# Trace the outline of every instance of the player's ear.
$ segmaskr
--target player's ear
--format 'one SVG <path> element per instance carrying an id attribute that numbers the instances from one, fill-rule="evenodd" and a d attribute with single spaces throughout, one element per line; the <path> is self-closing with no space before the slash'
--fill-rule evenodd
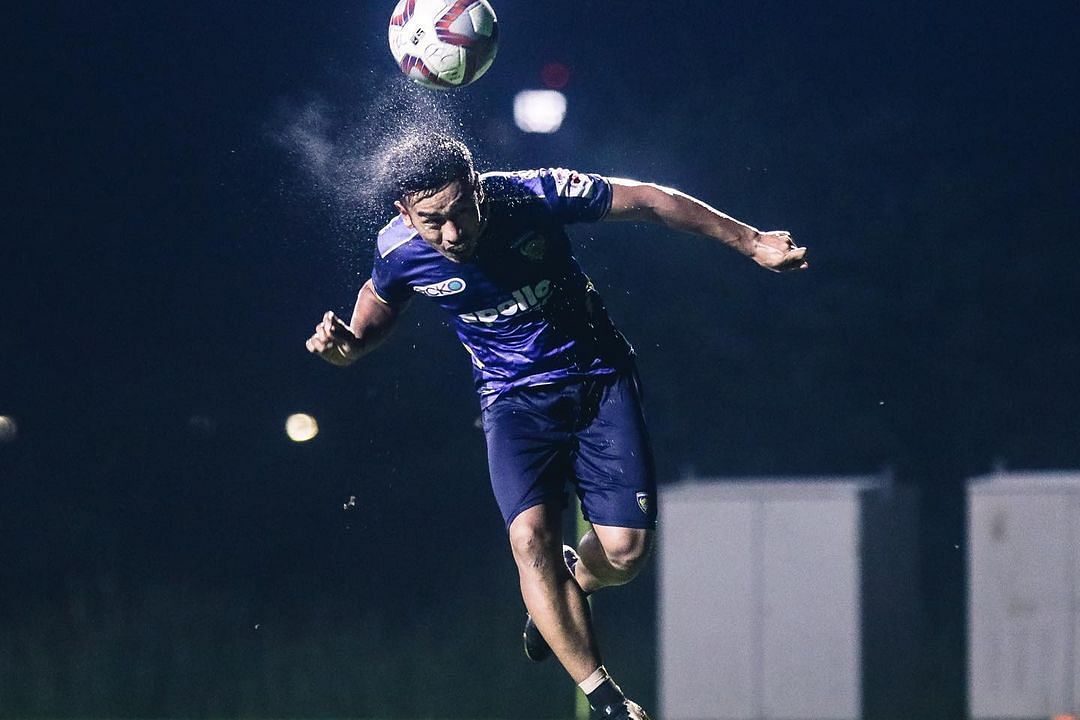
<path id="1" fill-rule="evenodd" d="M 410 228 L 414 227 L 411 216 L 406 206 L 399 200 L 394 201 L 394 206 L 399 212 L 405 225 Z"/>
<path id="2" fill-rule="evenodd" d="M 484 198 L 483 189 L 480 178 L 480 174 L 474 169 L 472 181 L 474 193 L 478 205 L 482 204 Z"/>

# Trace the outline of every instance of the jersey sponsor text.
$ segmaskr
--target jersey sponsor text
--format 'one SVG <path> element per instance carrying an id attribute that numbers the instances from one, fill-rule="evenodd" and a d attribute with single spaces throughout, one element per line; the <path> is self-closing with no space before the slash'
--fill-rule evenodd
<path id="1" fill-rule="evenodd" d="M 466 282 L 460 278 L 451 278 L 433 284 L 422 286 L 414 286 L 412 289 L 417 293 L 433 298 L 451 295 L 464 291 L 466 287 Z"/>
<path id="2" fill-rule="evenodd" d="M 511 298 L 492 308 L 488 308 L 474 312 L 460 314 L 459 318 L 467 323 L 479 323 L 490 325 L 503 318 L 507 318 L 522 313 L 537 309 L 545 304 L 550 296 L 551 288 L 551 280 L 544 279 L 532 286 L 526 285 L 512 292 Z"/>

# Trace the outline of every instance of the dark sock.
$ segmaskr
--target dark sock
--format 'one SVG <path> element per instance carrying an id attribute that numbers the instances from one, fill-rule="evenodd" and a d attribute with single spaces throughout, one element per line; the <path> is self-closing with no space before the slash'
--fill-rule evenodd
<path id="1" fill-rule="evenodd" d="M 588 702 L 593 711 L 599 713 L 601 717 L 606 717 L 618 712 L 625 698 L 618 686 L 609 678 L 587 695 Z"/>

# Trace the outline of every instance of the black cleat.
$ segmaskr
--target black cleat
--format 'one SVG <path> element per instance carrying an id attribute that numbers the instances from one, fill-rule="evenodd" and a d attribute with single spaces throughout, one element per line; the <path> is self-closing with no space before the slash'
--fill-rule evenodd
<path id="1" fill-rule="evenodd" d="M 531 616 L 527 615 L 526 621 L 523 634 L 523 644 L 526 657 L 533 662 L 540 662 L 545 660 L 551 656 L 552 652 L 550 647 L 532 620 Z"/>
<path id="2" fill-rule="evenodd" d="M 543 637 L 530 616 L 527 615 L 523 636 L 524 652 L 528 659 L 534 662 L 544 661 L 552 655 L 551 648 Z M 574 576 L 574 569 L 579 560 L 576 550 L 565 544 L 563 550 L 564 561 L 572 577 Z"/>

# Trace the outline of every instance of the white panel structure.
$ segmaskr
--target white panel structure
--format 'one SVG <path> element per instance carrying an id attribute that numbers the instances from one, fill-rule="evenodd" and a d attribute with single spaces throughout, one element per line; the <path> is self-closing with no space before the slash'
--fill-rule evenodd
<path id="1" fill-rule="evenodd" d="M 696 482 L 663 488 L 659 559 L 659 716 L 669 720 L 841 720 L 860 716 L 859 493 L 882 483 L 874 478 Z"/>
<path id="2" fill-rule="evenodd" d="M 758 614 L 755 604 L 752 541 L 757 503 L 735 501 L 711 507 L 710 522 L 701 523 L 701 509 L 696 503 L 675 501 L 667 495 L 663 496 L 663 540 L 660 545 L 659 612 L 661 619 L 659 637 L 659 681 L 665 700 L 662 718 L 708 718 L 722 706 L 734 717 L 751 717 L 757 704 L 758 691 L 752 671 L 760 662 L 752 639 Z M 690 553 L 682 548 L 696 548 Z"/>
<path id="3" fill-rule="evenodd" d="M 1077 612 L 1080 592 L 1080 473 L 1009 473 L 974 479 L 968 485 L 969 559 L 969 702 L 972 718 L 1024 718 L 1076 714 L 1080 709 L 1077 696 L 1080 619 Z"/>
<path id="4" fill-rule="evenodd" d="M 764 505 L 764 586 L 763 663 L 764 673 L 763 716 L 771 718 L 853 718 L 859 716 L 860 638 L 859 570 L 858 559 L 859 505 L 857 494 L 849 492 L 825 499 L 766 501 Z"/>
<path id="5" fill-rule="evenodd" d="M 1073 646 L 1072 652 L 1073 668 L 1071 676 L 1073 701 L 1070 712 L 1074 716 L 1080 716 L 1080 491 L 1072 495 L 1072 540 L 1071 545 L 1073 549 L 1072 592 L 1072 598 L 1071 602 L 1073 614 L 1072 632 Z"/>

